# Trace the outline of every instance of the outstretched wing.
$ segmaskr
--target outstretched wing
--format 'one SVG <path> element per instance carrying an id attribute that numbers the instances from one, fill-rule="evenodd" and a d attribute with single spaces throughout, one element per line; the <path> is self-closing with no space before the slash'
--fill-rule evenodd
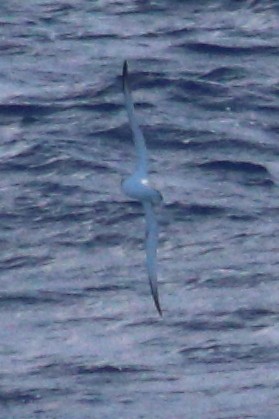
<path id="1" fill-rule="evenodd" d="M 123 85 L 123 90 L 125 101 L 125 105 L 127 112 L 129 120 L 130 125 L 132 132 L 137 154 L 138 163 L 136 168 L 144 175 L 147 173 L 148 167 L 147 151 L 144 137 L 140 128 L 137 121 L 131 93 L 128 84 L 128 65 L 126 60 L 123 65 L 123 71 L 122 75 Z"/>
<path id="2" fill-rule="evenodd" d="M 158 235 L 158 226 L 152 203 L 145 201 L 143 203 L 146 219 L 146 262 L 149 281 L 151 289 L 152 296 L 156 307 L 160 315 L 162 316 L 162 311 L 160 305 L 158 292 L 157 279 L 157 257 Z"/>

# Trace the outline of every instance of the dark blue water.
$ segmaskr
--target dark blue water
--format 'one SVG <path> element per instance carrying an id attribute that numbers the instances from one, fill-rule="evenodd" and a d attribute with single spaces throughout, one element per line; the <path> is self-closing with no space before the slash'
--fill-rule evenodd
<path id="1" fill-rule="evenodd" d="M 11 418 L 278 418 L 279 404 L 279 112 L 279 9 L 277 1 L 109 1 L 88 1 L 12 0 L 0 4 L 0 249 L 0 418 Z M 121 71 L 123 59 L 128 59 L 135 102 L 151 156 L 152 179 L 164 196 L 165 204 L 160 211 L 159 287 L 164 317 L 159 319 L 151 299 L 144 263 L 144 222 L 140 205 L 127 201 L 120 188 L 121 178 L 129 174 L 133 167 L 134 151 L 121 92 Z"/>

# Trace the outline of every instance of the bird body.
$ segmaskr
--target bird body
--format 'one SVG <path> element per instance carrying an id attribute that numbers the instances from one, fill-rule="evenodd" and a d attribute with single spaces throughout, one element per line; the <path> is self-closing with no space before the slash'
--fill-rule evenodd
<path id="1" fill-rule="evenodd" d="M 122 188 L 124 193 L 130 198 L 141 202 L 142 204 L 146 220 L 146 264 L 151 291 L 155 305 L 160 315 L 162 315 L 162 313 L 159 301 L 157 281 L 157 257 L 158 235 L 158 226 L 153 206 L 162 201 L 162 195 L 150 185 L 148 177 L 148 162 L 147 151 L 144 137 L 136 119 L 134 107 L 131 94 L 128 85 L 128 66 L 125 60 L 123 67 L 123 91 L 125 100 L 125 104 L 132 133 L 137 155 L 136 166 L 135 172 L 122 182 Z"/>
<path id="2" fill-rule="evenodd" d="M 135 200 L 142 201 L 152 202 L 154 204 L 159 203 L 163 200 L 160 192 L 151 187 L 147 178 L 145 177 L 141 177 L 136 173 L 126 179 L 122 184 L 122 188 L 126 195 Z"/>

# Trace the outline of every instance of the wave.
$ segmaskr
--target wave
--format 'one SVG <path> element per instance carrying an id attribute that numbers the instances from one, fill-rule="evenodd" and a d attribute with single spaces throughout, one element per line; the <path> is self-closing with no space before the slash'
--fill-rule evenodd
<path id="1" fill-rule="evenodd" d="M 54 113 L 60 110 L 59 106 L 51 105 L 45 105 L 25 103 L 17 103 L 5 104 L 1 103 L 0 106 L 0 115 L 4 116 L 21 117 L 23 120 L 23 122 L 28 122 L 33 121 L 36 119 L 40 119 L 40 117 Z"/>
<path id="2" fill-rule="evenodd" d="M 167 211 L 171 213 L 173 217 L 177 220 L 181 219 L 185 219 L 185 217 L 205 217 L 214 216 L 212 217 L 223 215 L 227 212 L 227 209 L 223 207 L 215 205 L 197 204 L 185 204 L 176 201 L 170 204 L 166 204 Z"/>
<path id="3" fill-rule="evenodd" d="M 214 160 L 212 161 L 206 162 L 199 165 L 199 167 L 209 169 L 216 170 L 237 171 L 237 172 L 250 173 L 265 175 L 269 175 L 268 171 L 263 165 L 246 161 L 241 161 L 221 160 Z"/>
<path id="4" fill-rule="evenodd" d="M 20 390 L 16 390 L 12 389 L 14 390 L 0 390 L 0 404 L 2 407 L 6 407 L 10 405 L 14 406 L 16 404 L 23 404 L 27 405 L 29 403 L 33 403 L 37 401 L 38 399 L 38 390 L 36 389 L 28 391 Z"/>
<path id="5" fill-rule="evenodd" d="M 233 56 L 238 55 L 253 55 L 258 54 L 262 56 L 269 56 L 274 54 L 278 54 L 278 47 L 275 45 L 250 45 L 244 46 L 236 45 L 238 46 L 230 45 L 224 45 L 205 42 L 189 42 L 185 43 L 182 43 L 176 46 L 178 47 L 205 54 L 224 55 L 229 55 Z"/>
<path id="6" fill-rule="evenodd" d="M 254 163 L 247 161 L 218 160 L 212 160 L 198 165 L 202 170 L 218 172 L 223 174 L 232 175 L 237 175 L 238 177 L 230 178 L 243 183 L 247 185 L 254 185 L 265 186 L 269 187 L 274 185 L 274 181 L 273 181 L 269 172 L 264 165 L 258 163 Z"/>

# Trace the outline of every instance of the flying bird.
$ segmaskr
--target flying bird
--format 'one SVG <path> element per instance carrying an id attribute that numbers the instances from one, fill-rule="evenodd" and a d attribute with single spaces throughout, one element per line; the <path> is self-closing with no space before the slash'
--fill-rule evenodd
<path id="1" fill-rule="evenodd" d="M 122 82 L 123 80 L 123 91 L 125 100 L 125 104 L 136 150 L 136 167 L 134 173 L 121 183 L 123 191 L 128 197 L 141 202 L 145 214 L 146 224 L 146 264 L 149 282 L 153 299 L 159 314 L 162 316 L 162 312 L 159 300 L 157 281 L 157 257 L 158 235 L 158 226 L 154 209 L 155 204 L 162 202 L 162 196 L 160 192 L 150 186 L 148 176 L 148 159 L 146 146 L 144 137 L 137 121 L 133 102 L 128 83 L 128 65 L 126 60 L 123 66 Z"/>

